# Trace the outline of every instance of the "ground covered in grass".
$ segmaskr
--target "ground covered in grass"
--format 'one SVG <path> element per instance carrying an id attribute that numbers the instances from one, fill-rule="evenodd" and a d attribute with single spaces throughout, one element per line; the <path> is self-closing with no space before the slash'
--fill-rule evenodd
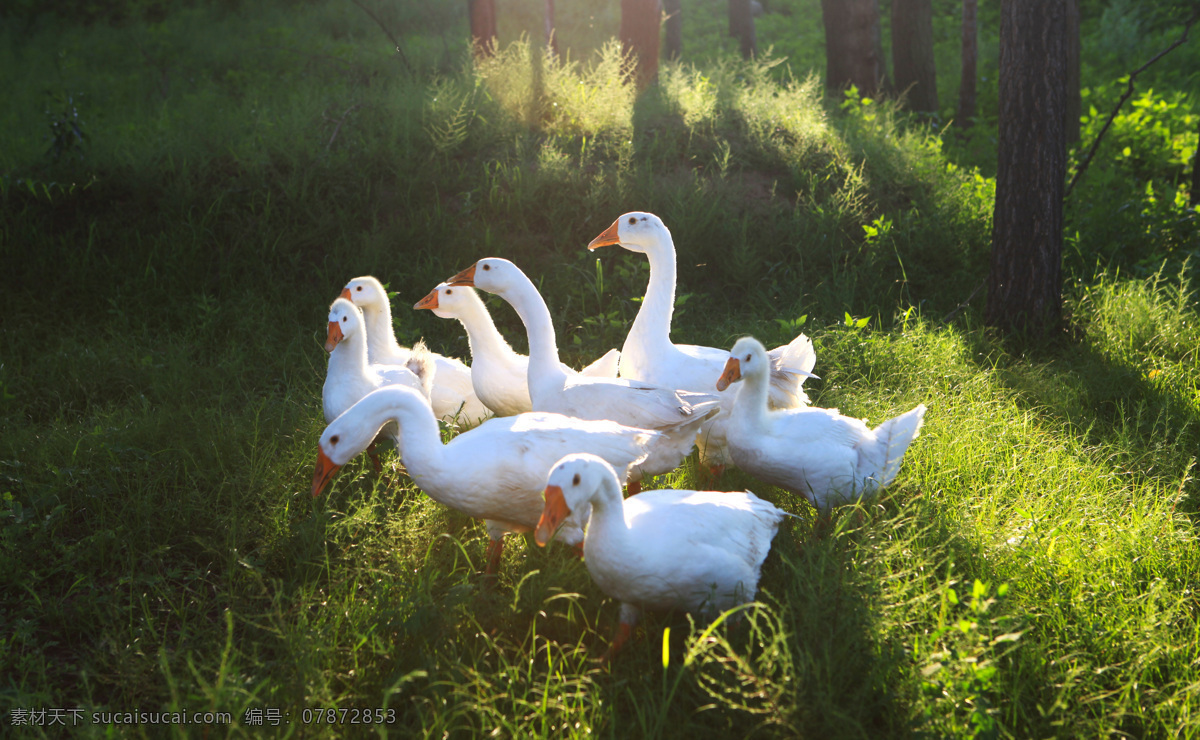
<path id="1" fill-rule="evenodd" d="M 937 131 L 905 120 L 887 103 L 824 101 L 818 78 L 788 73 L 770 59 L 664 67 L 659 84 L 640 94 L 621 83 L 615 46 L 578 63 L 553 61 L 518 43 L 475 71 L 444 36 L 408 34 L 409 73 L 372 19 L 337 2 L 255 8 L 180 8 L 157 23 L 66 25 L 45 16 L 0 30 L 0 85 L 12 94 L 0 117 L 0 242 L 5 284 L 0 303 L 0 709 L 8 726 L 22 709 L 83 708 L 76 735 L 104 735 L 92 712 L 229 712 L 231 735 L 259 734 L 252 710 L 280 710 L 279 734 L 342 735 L 365 729 L 327 724 L 326 708 L 389 710 L 393 735 L 776 737 L 1190 735 L 1200 707 L 1196 453 L 1200 448 L 1200 320 L 1192 287 L 1195 213 L 1162 197 L 1127 218 L 1097 191 L 1081 191 L 1068 258 L 1070 332 L 1043 343 L 997 338 L 978 324 L 988 256 L 993 181 L 949 159 Z M 662 215 L 681 253 L 675 339 L 724 347 L 747 332 L 777 344 L 804 330 L 817 346 L 813 402 L 876 422 L 924 402 L 930 411 L 896 485 L 876 502 L 838 514 L 830 531 L 817 532 L 807 503 L 732 471 L 719 485 L 753 491 L 802 516 L 779 531 L 756 602 L 713 627 L 653 614 L 611 670 L 597 665 L 618 615 L 569 550 L 511 537 L 498 580 L 481 580 L 485 528 L 421 495 L 393 458 L 383 477 L 352 463 L 323 498 L 308 497 L 320 429 L 326 307 L 350 276 L 375 273 L 393 290 L 397 336 L 466 356 L 459 325 L 406 309 L 440 281 L 485 255 L 511 258 L 537 281 L 552 307 L 568 362 L 588 360 L 621 343 L 647 279 L 644 261 L 617 249 L 588 254 L 584 246 L 624 210 Z M 516 314 L 489 300 L 497 322 L 518 348 L 524 343 Z M 692 488 L 710 483 L 693 462 L 658 484 Z M 72 142 L 69 124 L 81 122 L 87 140 Z M 121 731 L 160 736 L 146 725 Z"/>

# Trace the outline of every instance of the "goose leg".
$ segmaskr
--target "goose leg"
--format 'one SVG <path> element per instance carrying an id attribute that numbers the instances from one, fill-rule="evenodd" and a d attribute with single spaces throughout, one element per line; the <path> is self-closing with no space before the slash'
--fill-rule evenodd
<path id="1" fill-rule="evenodd" d="M 636 495 L 641 492 L 641 481 L 628 480 L 626 488 L 626 498 Z"/>
<path id="2" fill-rule="evenodd" d="M 485 575 L 493 575 L 497 572 L 501 559 L 503 548 L 503 538 L 494 538 L 489 541 L 487 549 L 487 563 L 485 571 Z"/>
<path id="3" fill-rule="evenodd" d="M 621 607 L 620 620 L 617 631 L 608 649 L 600 662 L 604 665 L 608 664 L 631 637 L 640 613 L 638 608 L 630 604 L 623 603 Z"/>

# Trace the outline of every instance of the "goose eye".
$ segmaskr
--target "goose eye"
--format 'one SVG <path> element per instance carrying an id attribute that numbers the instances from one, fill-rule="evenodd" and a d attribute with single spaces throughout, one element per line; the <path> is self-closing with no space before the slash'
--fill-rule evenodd
<path id="1" fill-rule="evenodd" d="M 342 322 L 346 322 L 348 319 L 348 317 L 347 316 L 343 316 L 341 320 Z"/>
<path id="2" fill-rule="evenodd" d="M 482 269 L 486 271 L 489 270 L 490 270 L 490 266 L 485 264 L 486 265 L 483 265 Z"/>
<path id="3" fill-rule="evenodd" d="M 750 362 L 751 360 L 751 355 L 747 354 L 749 355 L 746 355 L 745 360 L 746 362 Z"/>
<path id="4" fill-rule="evenodd" d="M 331 445 L 335 445 L 338 444 L 339 440 L 339 435 L 335 435 L 331 437 L 329 441 Z"/>
<path id="5" fill-rule="evenodd" d="M 632 225 L 636 224 L 637 220 L 636 217 L 631 216 L 628 222 L 631 226 Z"/>
<path id="6" fill-rule="evenodd" d="M 356 291 L 360 292 L 364 289 L 363 288 L 361 285 L 356 287 Z"/>
<path id="7" fill-rule="evenodd" d="M 445 292 L 446 295 L 448 295 L 452 294 L 452 289 L 446 289 Z"/>
<path id="8" fill-rule="evenodd" d="M 577 487 L 580 483 L 580 476 L 577 472 L 573 477 L 573 481 L 572 485 Z"/>

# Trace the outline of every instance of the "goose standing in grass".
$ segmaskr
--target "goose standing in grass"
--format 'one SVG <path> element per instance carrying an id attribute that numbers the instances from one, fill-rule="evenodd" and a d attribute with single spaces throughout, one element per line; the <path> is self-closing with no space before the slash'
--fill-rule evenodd
<path id="1" fill-rule="evenodd" d="M 712 388 L 712 378 L 720 373 L 728 356 L 726 351 L 711 347 L 674 344 L 670 336 L 677 278 L 676 252 L 670 232 L 657 215 L 641 212 L 630 212 L 621 216 L 607 229 L 589 243 L 588 250 L 610 245 L 618 245 L 630 251 L 645 254 L 649 260 L 650 274 L 645 296 L 621 350 L 620 376 L 692 391 L 705 391 Z M 788 344 L 770 350 L 771 367 L 770 404 L 777 409 L 807 406 L 808 399 L 801 386 L 805 378 L 810 377 L 816 360 L 811 340 L 801 333 Z M 703 430 L 700 441 L 702 455 L 710 465 L 719 468 L 730 462 L 725 435 L 733 394 L 722 394 L 722 412 Z"/>
<path id="2" fill-rule="evenodd" d="M 442 444 L 438 424 L 429 405 L 419 393 L 407 387 L 393 386 L 373 391 L 328 425 L 321 437 L 311 493 L 316 498 L 341 466 L 368 447 L 383 426 L 393 423 L 399 426 L 397 445 L 407 471 L 416 485 L 434 500 L 473 517 L 484 519 L 490 538 L 487 573 L 494 573 L 500 561 L 505 533 L 533 531 L 541 515 L 546 471 L 567 453 L 588 449 L 622 472 L 643 460 L 660 433 L 626 427 L 610 421 L 585 421 L 548 413 L 527 413 L 509 417 L 490 419 Z M 566 524 L 563 541 L 571 545 L 580 545 L 587 513 L 582 510 Z"/>
<path id="3" fill-rule="evenodd" d="M 415 305 L 413 309 L 429 309 L 439 317 L 459 320 L 466 331 L 471 353 L 471 376 L 474 391 L 480 400 L 497 415 L 504 416 L 531 411 L 532 407 L 528 387 L 528 357 L 515 352 L 497 329 L 486 307 L 475 291 L 468 287 L 455 287 L 442 283 Z M 616 377 L 620 352 L 614 348 L 578 373 L 564 364 L 563 369 L 569 375 L 577 374 L 595 377 Z"/>
<path id="4" fill-rule="evenodd" d="M 325 348 L 330 354 L 326 377 L 322 390 L 323 412 L 327 425 L 373 390 L 389 385 L 401 385 L 419 391 L 428 402 L 437 369 L 431 354 L 422 342 L 413 348 L 405 365 L 372 365 L 368 360 L 364 320 L 358 308 L 348 300 L 338 297 L 330 307 Z M 377 472 L 382 468 L 372 448 L 369 453 Z M 384 432 L 394 437 L 394 426 Z"/>
<path id="5" fill-rule="evenodd" d="M 634 471 L 629 483 L 631 495 L 638 490 L 642 476 L 668 472 L 678 466 L 690 452 L 701 426 L 720 409 L 717 394 L 680 391 L 668 386 L 624 379 L 573 376 L 564 371 L 560 361 L 550 312 L 536 288 L 524 273 L 511 262 L 501 258 L 485 258 L 447 281 L 450 286 L 473 286 L 499 295 L 514 307 L 526 327 L 530 350 L 527 380 L 533 408 L 583 419 L 609 419 L 628 426 L 664 431 L 664 445 L 659 445 L 646 461 Z"/>
<path id="6" fill-rule="evenodd" d="M 711 618 L 725 609 L 754 599 L 761 569 L 785 512 L 747 491 L 743 493 L 681 490 L 653 490 L 622 500 L 617 474 L 607 462 L 591 454 L 571 454 L 559 461 L 549 474 L 545 491 L 545 506 L 535 532 L 536 543 L 544 547 L 573 512 L 592 509 L 583 547 L 586 566 L 595 583 L 609 596 L 621 602 L 619 629 L 604 659 L 610 659 L 629 638 L 642 610 L 682 609 Z"/>
<path id="7" fill-rule="evenodd" d="M 361 276 L 348 281 L 340 296 L 349 299 L 362 310 L 366 323 L 368 352 L 371 363 L 404 365 L 411 350 L 400 345 L 395 338 L 390 302 L 386 291 L 379 280 L 371 276 Z M 434 413 L 438 419 L 456 421 L 460 426 L 470 427 L 491 414 L 473 391 L 470 368 L 459 360 L 433 353 L 437 368 L 436 377 L 431 396 Z"/>
<path id="8" fill-rule="evenodd" d="M 803 408 L 778 410 L 768 409 L 769 359 L 764 346 L 753 337 L 745 337 L 735 342 L 717 385 L 720 390 L 742 379 L 727 426 L 727 439 L 734 463 L 742 470 L 770 484 L 804 495 L 824 516 L 836 505 L 851 503 L 890 484 L 898 474 L 904 454 L 919 433 L 926 409 L 923 404 L 870 430 L 863 420 L 841 415 L 836 409 Z"/>

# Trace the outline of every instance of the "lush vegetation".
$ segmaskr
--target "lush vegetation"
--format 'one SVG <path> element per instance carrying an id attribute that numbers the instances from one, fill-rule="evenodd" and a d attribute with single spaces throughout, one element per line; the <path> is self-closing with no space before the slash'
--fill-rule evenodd
<path id="1" fill-rule="evenodd" d="M 620 82 L 615 3 L 557 4 L 567 60 L 546 59 L 534 43 L 508 43 L 542 5 L 529 0 L 502 18 L 503 54 L 472 69 L 460 3 L 369 4 L 403 46 L 403 57 L 377 22 L 350 3 L 251 4 L 88 3 L 97 17 L 67 20 L 19 2 L 0 28 L 0 247 L 5 275 L 0 382 L 0 705 L 7 725 L 18 708 L 230 711 L 229 734 L 257 734 L 245 711 L 275 707 L 289 715 L 274 731 L 338 735 L 362 729 L 304 723 L 305 708 L 392 708 L 395 734 L 674 736 L 1174 736 L 1192 734 L 1200 704 L 1196 450 L 1200 450 L 1200 323 L 1194 294 L 1197 212 L 1187 207 L 1196 140 L 1195 41 L 1175 52 L 1126 109 L 1068 204 L 1068 334 L 1043 344 L 996 337 L 978 323 L 990 236 L 989 107 L 966 136 L 905 118 L 892 102 L 822 95 L 813 2 L 772 0 L 759 37 L 778 52 L 749 65 L 724 55 L 722 2 L 697 2 L 684 47 L 710 50 L 662 70 L 661 83 L 640 94 Z M 568 550 L 512 538 L 494 584 L 478 577 L 487 535 L 480 524 L 427 500 L 392 462 L 383 478 L 352 464 L 321 499 L 307 496 L 319 432 L 325 310 L 347 278 L 370 272 L 390 283 L 399 338 L 466 355 L 459 326 L 404 307 L 480 256 L 508 256 L 541 282 L 572 363 L 619 345 L 645 285 L 645 261 L 615 249 L 589 254 L 583 246 L 625 210 L 661 214 L 681 251 L 676 339 L 725 347 L 745 332 L 779 343 L 804 330 L 818 348 L 814 401 L 876 422 L 923 401 L 931 410 L 896 485 L 877 502 L 838 514 L 830 532 L 816 532 L 807 504 L 732 471 L 720 485 L 753 490 L 804 517 L 779 532 L 756 603 L 710 629 L 679 616 L 652 615 L 610 670 L 595 664 L 616 624 L 616 611 Z M 1179 32 L 1159 17 L 1120 3 L 1085 3 L 1085 143 L 1099 130 L 1127 71 Z M 939 13 L 939 59 L 954 59 L 952 12 Z M 659 484 L 703 487 L 709 479 L 691 463 Z M 502 331 L 522 345 L 516 315 L 492 300 Z M 981 48 L 994 60 L 995 28 L 984 26 Z M 953 73 L 944 69 L 946 118 L 953 107 Z M 76 734 L 105 734 L 84 720 Z"/>

